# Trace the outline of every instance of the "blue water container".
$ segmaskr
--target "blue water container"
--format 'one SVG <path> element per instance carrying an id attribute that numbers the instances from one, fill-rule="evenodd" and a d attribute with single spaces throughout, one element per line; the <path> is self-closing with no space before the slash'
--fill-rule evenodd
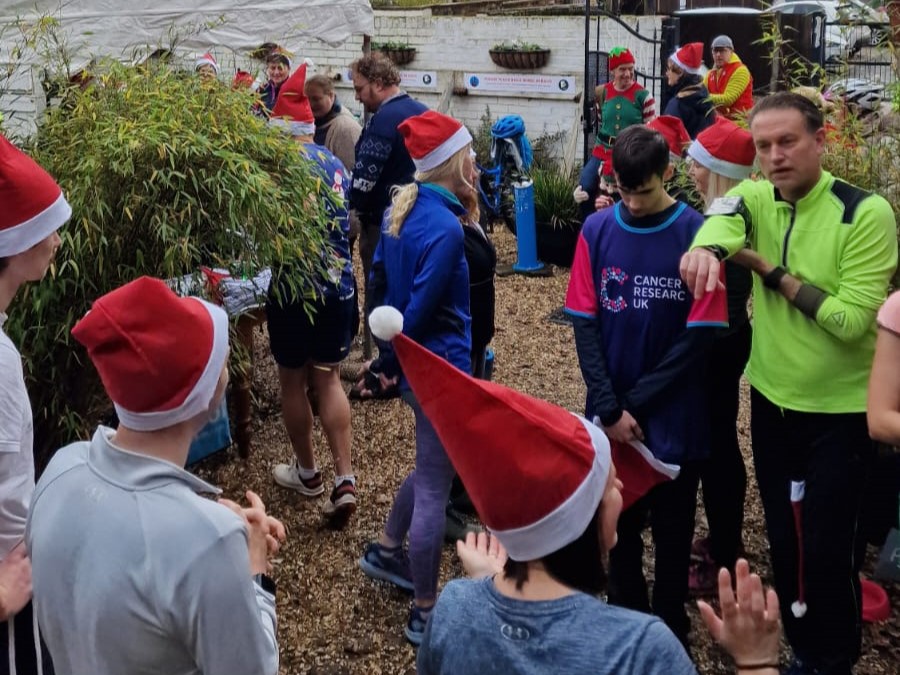
<path id="1" fill-rule="evenodd" d="M 513 183 L 516 213 L 517 261 L 512 267 L 515 272 L 534 272 L 544 269 L 544 264 L 539 261 L 537 255 L 537 249 L 533 181 L 527 179 L 526 181 Z"/>

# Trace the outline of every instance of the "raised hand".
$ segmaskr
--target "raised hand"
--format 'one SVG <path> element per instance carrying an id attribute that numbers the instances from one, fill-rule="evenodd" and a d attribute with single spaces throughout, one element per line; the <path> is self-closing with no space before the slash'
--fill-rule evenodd
<path id="1" fill-rule="evenodd" d="M 711 635 L 734 659 L 738 667 L 758 667 L 768 664 L 777 665 L 781 635 L 781 629 L 778 598 L 774 590 L 764 591 L 760 577 L 750 573 L 748 561 L 740 558 L 736 564 L 736 595 L 732 590 L 731 577 L 727 569 L 721 569 L 718 576 L 719 600 L 722 614 L 721 619 L 709 604 L 703 601 L 697 601 L 700 613 Z"/>
<path id="2" fill-rule="evenodd" d="M 495 575 L 502 572 L 507 559 L 507 552 L 497 538 L 486 532 L 468 532 L 465 541 L 459 539 L 456 544 L 458 556 L 467 574 L 473 578 L 481 578 Z"/>

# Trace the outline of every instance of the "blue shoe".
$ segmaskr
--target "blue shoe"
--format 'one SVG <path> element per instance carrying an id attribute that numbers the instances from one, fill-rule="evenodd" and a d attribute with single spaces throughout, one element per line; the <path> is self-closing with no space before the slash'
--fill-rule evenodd
<path id="1" fill-rule="evenodd" d="M 413 604 L 411 608 L 409 618 L 404 631 L 405 638 L 416 647 L 420 646 L 423 640 L 426 625 L 432 609 L 425 610 Z"/>
<path id="2" fill-rule="evenodd" d="M 398 545 L 394 555 L 384 553 L 388 550 L 376 542 L 370 542 L 359 562 L 360 566 L 365 574 L 371 578 L 388 582 L 410 593 L 414 591 L 411 573 L 407 556 Z"/>

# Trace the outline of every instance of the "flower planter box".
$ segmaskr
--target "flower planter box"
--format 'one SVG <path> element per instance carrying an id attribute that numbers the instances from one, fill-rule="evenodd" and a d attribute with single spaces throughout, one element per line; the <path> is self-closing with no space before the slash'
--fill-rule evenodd
<path id="1" fill-rule="evenodd" d="M 402 66 L 407 64 L 414 60 L 416 52 L 416 48 L 405 48 L 403 49 L 385 49 L 381 50 L 396 66 Z"/>
<path id="2" fill-rule="evenodd" d="M 539 68 L 544 66 L 548 62 L 550 50 L 548 49 L 524 51 L 506 50 L 495 50 L 491 49 L 489 53 L 492 60 L 495 64 L 501 67 L 511 69 L 526 70 Z"/>

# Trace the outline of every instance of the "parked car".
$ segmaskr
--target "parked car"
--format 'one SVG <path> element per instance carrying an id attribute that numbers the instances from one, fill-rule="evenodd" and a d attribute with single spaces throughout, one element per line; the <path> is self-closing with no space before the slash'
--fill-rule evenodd
<path id="1" fill-rule="evenodd" d="M 769 9 L 774 12 L 800 14 L 822 12 L 825 16 L 825 50 L 826 62 L 834 63 L 855 56 L 866 46 L 881 43 L 888 31 L 888 18 L 885 12 L 874 9 L 860 0 L 777 0 Z"/>

